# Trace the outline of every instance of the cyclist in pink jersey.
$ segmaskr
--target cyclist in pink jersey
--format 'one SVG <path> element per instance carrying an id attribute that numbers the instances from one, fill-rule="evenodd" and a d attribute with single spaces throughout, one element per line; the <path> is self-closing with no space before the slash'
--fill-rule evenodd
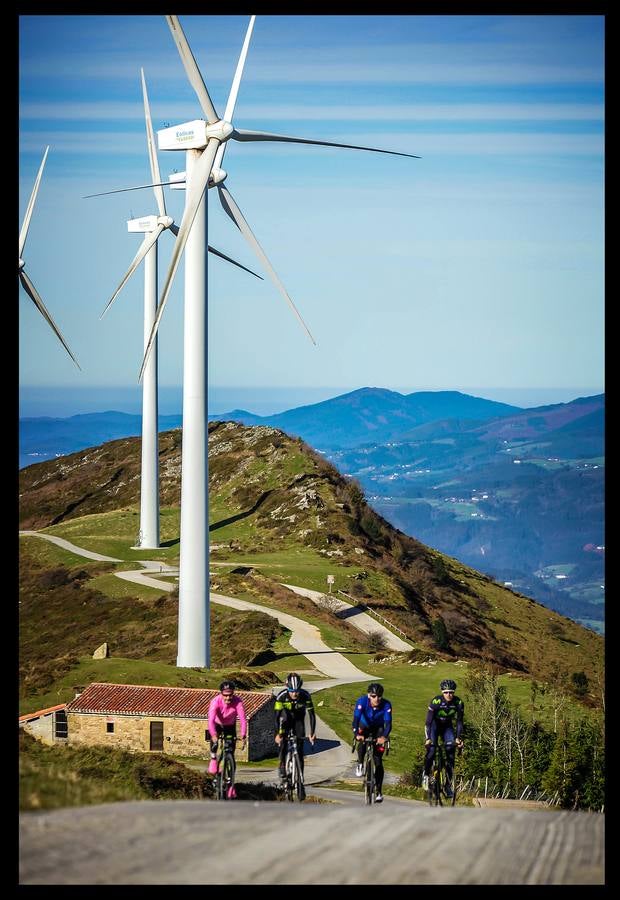
<path id="1" fill-rule="evenodd" d="M 221 683 L 219 688 L 220 692 L 210 703 L 208 713 L 208 730 L 211 738 L 210 753 L 210 761 L 208 769 L 209 774 L 217 774 L 217 744 L 219 736 L 229 737 L 236 741 L 236 723 L 238 718 L 240 725 L 240 735 L 243 743 L 241 748 L 245 750 L 247 729 L 247 718 L 241 698 L 235 694 L 236 684 L 231 680 L 226 680 Z"/>

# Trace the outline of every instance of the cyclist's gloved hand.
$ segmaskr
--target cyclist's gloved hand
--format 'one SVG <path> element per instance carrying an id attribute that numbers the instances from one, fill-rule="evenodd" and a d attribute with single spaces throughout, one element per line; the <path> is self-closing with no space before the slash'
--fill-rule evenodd
<path id="1" fill-rule="evenodd" d="M 425 739 L 425 746 L 427 747 L 431 745 L 432 744 L 432 740 L 431 739 L 427 739 L 426 741 Z"/>
<path id="2" fill-rule="evenodd" d="M 313 745 L 314 745 L 316 739 L 316 735 L 313 734 L 309 736 L 309 740 L 312 746 Z"/>
<path id="3" fill-rule="evenodd" d="M 456 740 L 456 744 L 459 749 L 462 749 L 464 744 L 463 740 L 461 738 L 457 738 Z"/>
<path id="4" fill-rule="evenodd" d="M 275 735 L 275 741 L 279 746 L 282 740 L 282 735 L 278 734 Z"/>

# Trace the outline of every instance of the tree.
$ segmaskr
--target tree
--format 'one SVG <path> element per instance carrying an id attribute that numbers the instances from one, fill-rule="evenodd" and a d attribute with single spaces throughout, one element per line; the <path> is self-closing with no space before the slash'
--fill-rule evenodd
<path id="1" fill-rule="evenodd" d="M 444 620 L 440 617 L 438 617 L 432 621 L 431 630 L 434 643 L 438 650 L 448 650 L 450 647 L 450 642 L 446 626 Z"/>

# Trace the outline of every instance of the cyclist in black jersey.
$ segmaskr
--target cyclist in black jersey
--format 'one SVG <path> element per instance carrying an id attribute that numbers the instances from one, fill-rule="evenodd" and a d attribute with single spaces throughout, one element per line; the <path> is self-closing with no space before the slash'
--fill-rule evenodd
<path id="1" fill-rule="evenodd" d="M 286 733 L 293 730 L 297 739 L 297 745 L 302 774 L 304 770 L 304 760 L 303 747 L 305 735 L 305 714 L 308 713 L 310 729 L 309 739 L 311 744 L 315 743 L 316 719 L 312 699 L 308 691 L 302 689 L 303 680 L 299 674 L 292 672 L 287 677 L 286 688 L 279 692 L 275 701 L 275 740 L 279 747 L 279 774 L 281 782 L 285 780 Z"/>
<path id="2" fill-rule="evenodd" d="M 452 796 L 452 790 L 451 786 L 453 774 L 456 747 L 462 748 L 463 744 L 462 735 L 463 728 L 464 706 L 463 701 L 455 694 L 456 684 L 452 679 L 446 679 L 440 682 L 441 694 L 435 696 L 430 702 L 427 712 L 425 724 L 425 738 L 426 754 L 424 766 L 423 787 L 428 789 L 428 778 L 431 771 L 438 738 L 442 738 L 446 752 L 446 773 L 448 780 L 446 796 Z"/>

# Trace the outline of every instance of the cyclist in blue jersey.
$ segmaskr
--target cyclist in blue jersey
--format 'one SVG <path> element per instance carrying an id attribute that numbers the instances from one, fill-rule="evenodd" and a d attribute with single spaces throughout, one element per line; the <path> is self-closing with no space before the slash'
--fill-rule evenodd
<path id="1" fill-rule="evenodd" d="M 377 740 L 374 748 L 374 754 L 376 785 L 376 792 L 375 802 L 382 802 L 383 798 L 381 793 L 384 776 L 382 758 L 392 726 L 392 706 L 389 700 L 383 697 L 384 689 L 381 684 L 374 682 L 367 687 L 367 695 L 359 697 L 355 704 L 352 727 L 355 738 L 358 742 L 357 749 L 357 757 L 356 776 L 361 777 L 363 773 L 364 738 L 369 735 L 375 736 Z"/>
<path id="2" fill-rule="evenodd" d="M 427 712 L 425 724 L 425 740 L 426 754 L 424 766 L 423 785 L 424 789 L 428 789 L 430 774 L 439 736 L 443 740 L 446 753 L 446 773 L 447 779 L 446 796 L 452 797 L 452 782 L 456 747 L 463 748 L 462 734 L 463 728 L 464 706 L 463 702 L 455 693 L 457 685 L 452 679 L 441 680 L 440 686 L 441 694 L 435 696 L 430 702 Z"/>

